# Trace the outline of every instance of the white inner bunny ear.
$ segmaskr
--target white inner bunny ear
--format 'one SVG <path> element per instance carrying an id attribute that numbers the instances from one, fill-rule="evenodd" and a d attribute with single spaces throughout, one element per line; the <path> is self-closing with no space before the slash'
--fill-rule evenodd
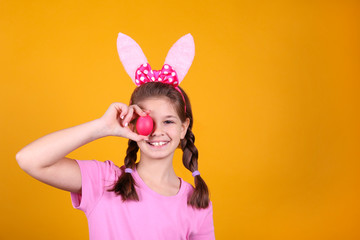
<path id="1" fill-rule="evenodd" d="M 122 63 L 127 73 L 135 84 L 135 72 L 140 65 L 148 62 L 142 50 L 138 44 L 131 38 L 123 33 L 119 33 L 117 40 L 117 47 L 119 56 Z"/>
<path id="2" fill-rule="evenodd" d="M 195 47 L 194 40 L 191 34 L 187 34 L 179 39 L 171 48 L 169 51 L 165 60 L 165 64 L 168 64 L 174 68 L 178 76 L 179 83 L 181 82 L 187 73 L 191 65 L 194 58 L 195 52 Z"/>

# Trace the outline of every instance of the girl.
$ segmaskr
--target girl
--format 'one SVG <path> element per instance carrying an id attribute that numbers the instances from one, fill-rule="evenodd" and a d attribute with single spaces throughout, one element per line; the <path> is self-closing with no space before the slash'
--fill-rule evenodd
<path id="1" fill-rule="evenodd" d="M 193 56 L 183 57 L 180 66 L 177 62 L 188 48 L 183 47 L 194 42 L 189 34 L 180 39 L 170 50 L 162 71 L 152 70 L 144 60 L 141 49 L 132 39 L 123 34 L 119 34 L 118 47 L 120 57 L 127 71 L 136 74 L 129 74 L 138 87 L 133 92 L 129 106 L 122 103 L 113 103 L 101 118 L 77 126 L 52 133 L 33 142 L 18 152 L 16 158 L 21 168 L 35 178 L 49 185 L 71 192 L 71 199 L 74 207 L 83 211 L 88 219 L 90 239 L 126 239 L 166 240 L 189 239 L 204 240 L 215 239 L 211 204 L 207 187 L 198 170 L 198 152 L 194 144 L 195 137 L 192 132 L 193 120 L 190 102 L 185 92 L 178 86 L 191 64 Z M 106 136 L 117 136 L 129 139 L 124 165 L 120 169 L 111 161 L 80 161 L 64 157 L 69 153 L 87 143 Z M 183 165 L 192 172 L 195 179 L 195 187 L 176 176 L 172 164 L 174 152 L 180 146 L 183 151 Z M 143 136 L 136 133 L 135 123 L 139 116 L 150 116 L 153 120 L 154 127 L 149 136 Z M 140 160 L 136 163 L 137 153 L 140 148 Z M 134 58 L 129 61 L 129 56 L 139 56 Z M 134 70 L 134 65 L 141 66 Z M 171 55 L 176 56 L 176 61 Z"/>

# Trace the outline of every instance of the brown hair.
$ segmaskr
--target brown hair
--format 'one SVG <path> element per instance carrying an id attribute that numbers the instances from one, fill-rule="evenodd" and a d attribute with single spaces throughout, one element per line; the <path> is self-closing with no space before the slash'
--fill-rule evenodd
<path id="1" fill-rule="evenodd" d="M 173 104 L 182 122 L 185 122 L 188 117 L 190 122 L 184 139 L 181 140 L 180 145 L 183 152 L 183 157 L 182 157 L 184 166 L 191 172 L 198 170 L 198 151 L 194 144 L 195 140 L 195 136 L 192 132 L 193 118 L 190 101 L 184 90 L 179 87 L 184 97 L 185 101 L 179 92 L 171 85 L 158 82 L 150 82 L 137 87 L 132 94 L 130 102 L 132 104 L 136 104 L 148 98 L 165 97 Z M 126 174 L 122 168 L 122 173 L 118 180 L 110 191 L 114 191 L 117 195 L 121 195 L 123 201 L 130 200 L 140 201 L 134 186 L 135 182 L 131 174 Z M 194 176 L 195 188 L 188 200 L 188 204 L 196 208 L 207 208 L 209 205 L 209 193 L 207 185 L 200 175 Z M 132 140 L 128 140 L 128 147 L 124 163 L 125 167 L 134 169 L 137 158 L 137 153 L 139 148 L 136 142 Z M 186 113 L 185 110 L 185 103 L 186 105 Z"/>

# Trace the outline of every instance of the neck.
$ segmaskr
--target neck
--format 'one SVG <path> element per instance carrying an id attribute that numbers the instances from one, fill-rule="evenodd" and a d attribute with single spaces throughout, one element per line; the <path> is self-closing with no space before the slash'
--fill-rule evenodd
<path id="1" fill-rule="evenodd" d="M 137 165 L 137 171 L 140 177 L 145 180 L 149 180 L 156 183 L 165 183 L 173 181 L 178 179 L 175 173 L 172 163 L 173 156 L 169 156 L 168 158 L 164 159 L 155 159 L 147 158 L 145 155 L 144 157 L 141 153 L 139 162 Z"/>

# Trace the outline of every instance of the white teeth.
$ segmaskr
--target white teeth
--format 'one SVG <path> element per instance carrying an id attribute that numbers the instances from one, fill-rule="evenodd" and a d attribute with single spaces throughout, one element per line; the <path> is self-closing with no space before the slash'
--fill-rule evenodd
<path id="1" fill-rule="evenodd" d="M 168 142 L 154 142 L 149 144 L 152 144 L 150 145 L 157 146 L 161 146 L 167 143 Z"/>

